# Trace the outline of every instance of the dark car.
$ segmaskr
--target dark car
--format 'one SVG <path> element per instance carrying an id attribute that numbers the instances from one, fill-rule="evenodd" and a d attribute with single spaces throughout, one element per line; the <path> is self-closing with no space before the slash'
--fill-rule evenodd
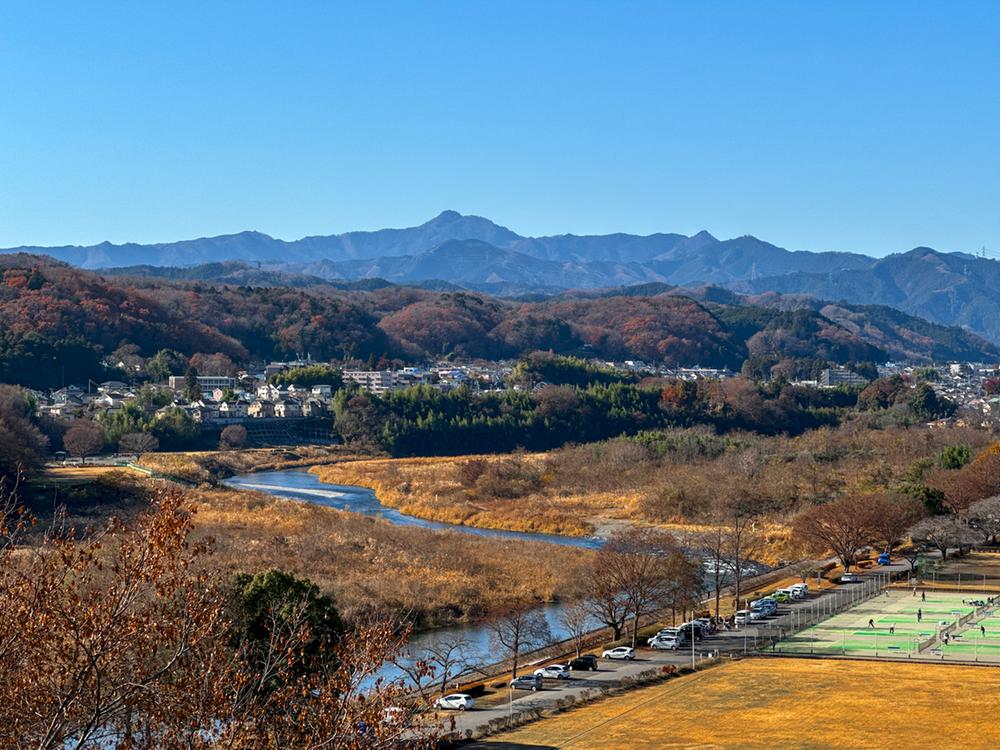
<path id="1" fill-rule="evenodd" d="M 683 624 L 678 630 L 685 635 L 689 640 L 693 638 L 696 642 L 702 640 L 704 634 L 701 627 L 699 625 L 692 623 Z"/>
<path id="2" fill-rule="evenodd" d="M 537 691 L 542 689 L 543 685 L 543 680 L 541 676 L 533 675 L 524 675 L 514 678 L 510 683 L 510 688 L 515 689 Z"/>
<path id="3" fill-rule="evenodd" d="M 568 666 L 571 670 L 578 671 L 598 671 L 598 660 L 596 656 L 587 654 L 589 655 L 583 655 L 570 661 Z"/>

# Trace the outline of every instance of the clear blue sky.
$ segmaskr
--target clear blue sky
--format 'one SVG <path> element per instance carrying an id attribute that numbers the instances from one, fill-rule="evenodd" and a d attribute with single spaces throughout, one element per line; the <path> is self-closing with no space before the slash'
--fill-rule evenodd
<path id="1" fill-rule="evenodd" d="M 947 250 L 1000 249 L 1000 2 L 523 3 L 505 2 L 318 3 L 183 2 L 3 3 L 0 14 L 0 245 L 169 240 L 255 229 L 283 238 L 420 223 L 446 208 L 485 215 L 524 234 L 709 230 L 722 238 L 750 233 L 793 249 L 855 250 L 879 255 L 924 244 Z"/>

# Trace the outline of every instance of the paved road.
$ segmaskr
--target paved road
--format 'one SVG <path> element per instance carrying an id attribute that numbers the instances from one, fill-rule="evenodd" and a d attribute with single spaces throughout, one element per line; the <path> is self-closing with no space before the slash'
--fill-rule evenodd
<path id="1" fill-rule="evenodd" d="M 723 631 L 694 644 L 694 661 L 700 661 L 714 654 L 739 654 L 752 651 L 774 639 L 800 629 L 828 614 L 847 608 L 866 594 L 878 589 L 879 579 L 887 573 L 908 570 L 906 562 L 861 573 L 864 582 L 838 586 L 820 593 L 812 593 L 807 599 L 780 605 L 777 614 L 757 625 L 732 631 Z M 629 662 L 600 660 L 598 672 L 574 673 L 569 680 L 546 680 L 544 689 L 536 693 L 511 691 L 512 700 L 499 706 L 478 708 L 456 714 L 456 731 L 463 736 L 467 730 L 476 730 L 494 719 L 507 717 L 511 712 L 553 708 L 557 700 L 571 695 L 577 698 L 586 690 L 614 688 L 623 678 L 668 665 L 691 665 L 692 651 L 690 645 L 675 652 L 638 648 L 636 660 Z"/>

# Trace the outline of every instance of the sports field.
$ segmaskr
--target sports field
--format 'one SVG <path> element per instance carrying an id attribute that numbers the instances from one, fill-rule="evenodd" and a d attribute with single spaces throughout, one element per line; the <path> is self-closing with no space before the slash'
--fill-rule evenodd
<path id="1" fill-rule="evenodd" d="M 911 746 L 969 750 L 1000 748 L 1000 725 L 989 717 L 993 697 L 1000 693 L 1000 670 L 969 666 L 835 660 L 756 658 L 722 666 L 570 711 L 477 744 L 483 750 L 509 750 L 642 748 L 759 749 L 836 750 Z"/>
<path id="2" fill-rule="evenodd" d="M 905 658 L 940 658 L 942 653 L 960 655 L 968 651 L 988 659 L 1000 659 L 1000 620 L 986 619 L 984 624 L 998 640 L 994 643 L 983 642 L 981 650 L 967 644 L 960 628 L 959 637 L 953 643 L 963 642 L 961 648 L 932 643 L 943 629 L 976 610 L 968 601 L 972 595 L 952 592 L 928 591 L 914 597 L 910 591 L 891 590 L 889 594 L 874 597 L 844 612 L 829 618 L 777 644 L 775 653 L 809 653 L 822 655 L 873 656 L 899 656 Z M 978 621 L 975 626 L 978 634 Z"/>

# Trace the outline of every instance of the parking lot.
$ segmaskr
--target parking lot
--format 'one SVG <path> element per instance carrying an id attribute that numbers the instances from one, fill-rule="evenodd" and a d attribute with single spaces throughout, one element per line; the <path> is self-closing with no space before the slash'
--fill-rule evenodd
<path id="1" fill-rule="evenodd" d="M 682 666 L 716 655 L 749 653 L 784 636 L 810 622 L 851 606 L 864 596 L 875 592 L 884 578 L 885 570 L 864 575 L 862 582 L 833 587 L 820 593 L 814 591 L 804 599 L 780 604 L 776 615 L 746 627 L 718 632 L 694 643 L 693 650 L 690 641 L 677 651 L 661 651 L 645 648 L 644 642 L 637 648 L 635 660 L 626 662 L 601 659 L 598 672 L 573 673 L 569 680 L 545 680 L 544 689 L 538 692 L 509 691 L 504 694 L 502 702 L 489 705 L 484 702 L 472 709 L 455 715 L 457 731 L 463 734 L 518 711 L 553 708 L 556 702 L 569 696 L 579 700 L 584 692 L 617 687 L 624 678 L 636 676 L 651 669 L 656 670 L 669 665 Z"/>

